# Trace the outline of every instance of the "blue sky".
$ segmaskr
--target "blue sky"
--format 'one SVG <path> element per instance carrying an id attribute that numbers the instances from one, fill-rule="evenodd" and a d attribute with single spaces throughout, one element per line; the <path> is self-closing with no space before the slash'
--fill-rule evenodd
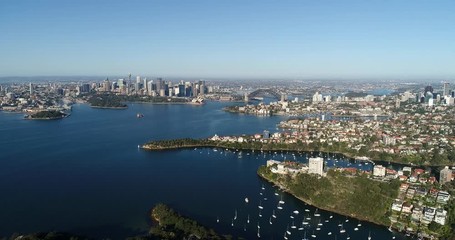
<path id="1" fill-rule="evenodd" d="M 124 75 L 128 73 L 155 76 L 208 77 L 235 77 L 258 78 L 262 77 L 311 78 L 455 78 L 455 1 L 386 0 L 382 1 L 321 1 L 317 0 L 305 1 L 252 1 L 238 0 L 183 1 L 164 0 L 160 1 L 74 0 L 1 0 L 0 8 L 0 76 L 66 75 Z"/>

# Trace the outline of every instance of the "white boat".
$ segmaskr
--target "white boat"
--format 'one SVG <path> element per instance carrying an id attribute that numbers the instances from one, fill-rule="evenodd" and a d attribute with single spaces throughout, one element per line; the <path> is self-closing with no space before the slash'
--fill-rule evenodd
<path id="1" fill-rule="evenodd" d="M 305 212 L 310 212 L 310 210 L 309 209 L 305 209 Z"/>
<path id="2" fill-rule="evenodd" d="M 304 225 L 308 225 L 310 223 L 306 221 L 303 221 L 302 224 Z"/>
<path id="3" fill-rule="evenodd" d="M 332 232 L 328 232 L 328 235 L 332 235 Z"/>
<path id="4" fill-rule="evenodd" d="M 293 213 L 295 214 L 299 214 L 299 211 L 298 210 L 294 210 Z"/>
<path id="5" fill-rule="evenodd" d="M 371 240 L 371 230 L 369 233 L 368 240 Z"/>
<path id="6" fill-rule="evenodd" d="M 322 226 L 323 225 L 320 221 L 317 225 L 318 226 Z"/>
<path id="7" fill-rule="evenodd" d="M 286 233 L 289 235 L 291 235 L 291 232 L 289 230 L 289 224 L 287 227 Z"/>
<path id="8" fill-rule="evenodd" d="M 259 209 L 263 209 L 263 207 L 261 203 L 261 200 L 258 206 Z"/>
<path id="9" fill-rule="evenodd" d="M 392 227 L 392 226 L 391 224 L 388 228 L 388 231 L 393 232 Z"/>
<path id="10" fill-rule="evenodd" d="M 321 228 L 317 227 L 319 228 L 316 228 L 316 231 L 320 231 Z"/>
<path id="11" fill-rule="evenodd" d="M 323 221 L 326 223 L 327 223 L 330 221 L 328 220 Z"/>
<path id="12" fill-rule="evenodd" d="M 286 239 L 288 239 L 285 231 L 284 235 L 284 239 L 288 240 Z"/>
<path id="13" fill-rule="evenodd" d="M 344 226 L 341 226 L 340 231 L 340 233 L 345 233 L 347 231 L 342 227 Z"/>
<path id="14" fill-rule="evenodd" d="M 234 220 L 232 220 L 231 226 L 234 226 Z"/>
<path id="15" fill-rule="evenodd" d="M 294 222 L 293 220 L 291 227 L 292 229 L 296 229 L 297 228 L 294 223 Z"/>
<path id="16" fill-rule="evenodd" d="M 273 209 L 272 216 L 274 218 L 276 218 L 275 211 Z"/>
<path id="17" fill-rule="evenodd" d="M 294 216 L 290 215 L 290 218 L 293 219 L 294 219 Z"/>
<path id="18" fill-rule="evenodd" d="M 311 235 L 312 238 L 316 238 L 316 235 L 314 234 Z"/>
<path id="19" fill-rule="evenodd" d="M 350 238 L 350 236 L 346 236 L 348 237 L 345 239 L 349 240 Z"/>
<path id="20" fill-rule="evenodd" d="M 331 214 L 329 218 L 332 219 L 333 217 Z"/>
<path id="21" fill-rule="evenodd" d="M 306 230 L 304 233 L 304 238 L 301 240 L 308 240 L 308 238 L 306 238 Z"/>
<path id="22" fill-rule="evenodd" d="M 284 208 L 280 206 L 282 205 L 278 204 L 277 209 L 281 210 L 282 209 Z"/>
<path id="23" fill-rule="evenodd" d="M 263 190 L 265 190 L 265 188 L 263 184 L 261 188 Z"/>
<path id="24" fill-rule="evenodd" d="M 245 201 L 247 204 L 249 201 L 249 200 L 246 196 Z"/>
<path id="25" fill-rule="evenodd" d="M 219 219 L 218 216 L 216 222 L 219 223 Z"/>
<path id="26" fill-rule="evenodd" d="M 257 237 L 260 238 L 260 232 L 258 227 Z"/>
<path id="27" fill-rule="evenodd" d="M 319 217 L 320 215 L 317 211 L 317 210 L 316 208 L 314 215 L 314 216 Z"/>
<path id="28" fill-rule="evenodd" d="M 272 224 L 271 217 L 269 219 L 269 224 Z"/>
<path id="29" fill-rule="evenodd" d="M 279 195 L 277 192 L 273 193 L 277 196 Z"/>
<path id="30" fill-rule="evenodd" d="M 355 229 L 354 227 L 354 231 L 358 231 L 358 230 L 357 226 Z"/>
<path id="31" fill-rule="evenodd" d="M 279 204 L 284 204 L 285 202 L 283 200 L 283 196 L 281 194 L 281 200 L 280 198 Z"/>
<path id="32" fill-rule="evenodd" d="M 257 228 L 260 229 L 260 226 L 258 221 Z"/>

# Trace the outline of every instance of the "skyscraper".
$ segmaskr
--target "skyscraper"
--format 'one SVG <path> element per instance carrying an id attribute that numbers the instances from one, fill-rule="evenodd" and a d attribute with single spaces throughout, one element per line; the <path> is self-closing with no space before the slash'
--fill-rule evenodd
<path id="1" fill-rule="evenodd" d="M 424 90 L 424 94 L 427 94 L 425 93 L 429 92 L 433 93 L 433 87 L 431 86 L 426 86 Z"/>
<path id="2" fill-rule="evenodd" d="M 30 82 L 29 86 L 30 90 L 29 88 L 30 94 L 31 95 L 33 95 L 34 91 L 34 87 L 32 83 Z"/>
<path id="3" fill-rule="evenodd" d="M 322 176 L 323 174 L 323 158 L 319 157 L 315 157 L 317 158 L 310 158 L 309 161 L 309 169 L 308 173 L 313 174 L 317 174 Z"/>
<path id="4" fill-rule="evenodd" d="M 445 96 L 449 96 L 450 92 L 449 88 L 449 84 L 448 82 L 444 82 L 443 87 L 443 97 Z"/>

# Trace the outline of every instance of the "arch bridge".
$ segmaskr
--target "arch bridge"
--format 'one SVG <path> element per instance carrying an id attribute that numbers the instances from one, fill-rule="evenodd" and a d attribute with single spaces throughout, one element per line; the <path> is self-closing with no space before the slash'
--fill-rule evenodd
<path id="1" fill-rule="evenodd" d="M 281 98 L 281 93 L 278 92 L 278 91 L 271 89 L 258 89 L 248 94 L 248 98 L 252 98 L 264 96 L 271 96 L 278 100 L 282 99 Z"/>

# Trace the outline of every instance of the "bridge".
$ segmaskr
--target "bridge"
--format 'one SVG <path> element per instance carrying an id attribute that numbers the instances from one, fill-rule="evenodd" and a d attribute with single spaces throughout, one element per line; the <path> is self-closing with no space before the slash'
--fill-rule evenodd
<path id="1" fill-rule="evenodd" d="M 271 89 L 258 89 L 248 94 L 248 98 L 253 98 L 263 96 L 271 96 L 278 100 L 282 99 L 281 98 L 281 93 L 280 93 L 275 90 Z"/>

